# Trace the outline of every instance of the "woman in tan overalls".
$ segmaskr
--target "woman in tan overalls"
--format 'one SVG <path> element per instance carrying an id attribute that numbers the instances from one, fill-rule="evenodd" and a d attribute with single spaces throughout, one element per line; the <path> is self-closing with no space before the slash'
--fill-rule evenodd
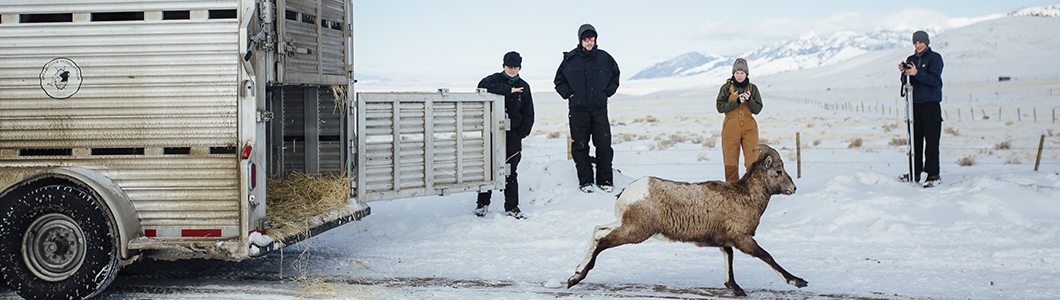
<path id="1" fill-rule="evenodd" d="M 738 167 L 740 149 L 742 148 L 745 160 L 745 169 L 757 159 L 757 155 L 751 151 L 759 142 L 757 123 L 751 114 L 758 114 L 764 108 L 758 88 L 749 82 L 747 60 L 738 57 L 733 64 L 733 76 L 720 88 L 717 100 L 717 112 L 725 114 L 722 131 L 722 147 L 726 181 L 733 182 L 739 180 Z"/>

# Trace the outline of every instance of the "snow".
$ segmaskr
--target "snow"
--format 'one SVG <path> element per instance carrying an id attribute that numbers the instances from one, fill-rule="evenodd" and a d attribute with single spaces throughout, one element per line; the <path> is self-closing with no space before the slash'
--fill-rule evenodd
<path id="1" fill-rule="evenodd" d="M 735 255 L 735 278 L 753 298 L 819 298 L 827 296 L 882 298 L 1054 299 L 1060 296 L 1060 251 L 1060 205 L 1060 169 L 1054 153 L 1038 173 L 1025 164 L 981 164 L 960 168 L 952 155 L 943 154 L 943 185 L 928 190 L 894 180 L 905 168 L 904 147 L 881 144 L 847 150 L 845 141 L 824 142 L 802 149 L 802 178 L 795 178 L 799 190 L 792 196 L 774 195 L 755 238 L 784 268 L 811 283 L 801 290 L 786 284 L 764 263 L 743 253 Z M 370 203 L 374 214 L 354 225 L 345 226 L 315 238 L 310 247 L 317 255 L 364 263 L 334 270 L 330 259 L 311 269 L 320 276 L 345 276 L 405 280 L 432 278 L 496 283 L 506 288 L 396 285 L 384 292 L 384 297 L 411 298 L 507 298 L 530 299 L 576 298 L 605 299 L 625 288 L 663 286 L 669 291 L 643 295 L 671 295 L 674 290 L 704 288 L 724 296 L 724 266 L 721 251 L 656 240 L 604 250 L 596 267 L 581 284 L 567 290 L 563 284 L 583 258 L 595 226 L 614 222 L 615 194 L 578 192 L 573 162 L 565 160 L 564 138 L 549 138 L 542 132 L 562 128 L 562 102 L 540 102 L 538 133 L 524 140 L 524 159 L 520 167 L 521 207 L 529 219 L 517 221 L 498 212 L 502 198 L 496 193 L 491 214 L 481 219 L 472 215 L 475 193 Z M 616 187 L 620 188 L 645 175 L 688 181 L 718 180 L 723 177 L 719 148 L 707 147 L 706 137 L 700 144 L 681 141 L 660 149 L 660 139 L 632 140 L 616 144 Z M 711 108 L 699 98 L 669 99 L 662 109 L 650 99 L 617 100 L 611 111 L 615 135 L 674 136 L 679 132 L 707 134 L 720 129 L 720 120 L 693 119 Z M 841 127 L 846 118 L 861 117 L 863 122 L 889 123 L 894 116 L 817 109 L 813 105 L 772 100 L 759 118 L 762 132 L 781 132 L 806 115 L 821 119 L 816 127 Z M 762 134 L 775 141 L 790 173 L 796 175 L 793 142 Z M 633 120 L 653 112 L 669 110 L 674 117 L 638 122 Z M 976 132 L 992 139 L 1005 139 L 1003 130 Z M 955 137 L 943 137 L 944 147 L 951 147 Z M 687 111 L 673 112 L 673 107 L 687 107 Z"/>
<path id="2" fill-rule="evenodd" d="M 1059 26 L 1057 19 L 1013 17 L 951 30 L 932 39 L 947 61 L 944 109 L 947 115 L 941 155 L 943 185 L 928 190 L 894 180 L 907 169 L 905 147 L 889 143 L 905 136 L 894 66 L 910 49 L 871 52 L 836 65 L 757 78 L 766 105 L 758 119 L 762 139 L 780 152 L 799 189 L 794 195 L 773 197 L 757 231 L 756 240 L 788 271 L 810 282 L 801 290 L 785 283 L 766 264 L 743 253 L 734 256 L 735 278 L 752 299 L 878 298 L 887 299 L 1060 299 L 1060 204 L 1060 141 L 1048 110 L 1057 108 L 1058 67 L 1053 67 L 1058 39 L 1028 39 L 1025 35 Z M 305 252 L 306 275 L 338 279 L 329 284 L 342 286 L 353 279 L 369 290 L 331 296 L 424 299 L 513 299 L 714 298 L 732 295 L 725 287 L 722 251 L 657 240 L 605 250 L 583 283 L 566 290 L 565 282 L 585 256 L 594 227 L 614 222 L 615 194 L 578 192 L 573 162 L 566 159 L 566 103 L 550 92 L 535 93 L 537 120 L 534 133 L 524 141 L 523 160 L 519 167 L 521 207 L 529 218 L 519 221 L 499 213 L 503 196 L 494 192 L 492 212 L 484 218 L 474 217 L 475 193 L 369 203 L 373 214 L 358 223 L 346 225 L 284 250 L 290 256 Z M 719 134 L 722 117 L 712 105 L 721 80 L 682 81 L 692 77 L 656 81 L 664 90 L 691 91 L 666 95 L 612 97 L 609 110 L 615 144 L 615 186 L 619 190 L 641 176 L 654 176 L 686 182 L 723 179 Z M 1039 171 L 1033 171 L 1040 136 L 1047 137 Z M 987 81 L 1001 73 L 1017 77 L 1012 82 Z M 976 161 L 971 167 L 957 164 L 964 157 Z M 856 138 L 863 140 L 860 147 L 847 148 Z M 985 37 L 998 42 L 975 42 Z M 1005 112 L 994 114 L 1003 103 Z"/>
<path id="3" fill-rule="evenodd" d="M 928 190 L 894 180 L 907 169 L 904 145 L 890 145 L 893 139 L 904 137 L 895 65 L 910 49 L 874 51 L 828 67 L 764 77 L 759 81 L 766 107 L 758 117 L 762 140 L 778 149 L 799 188 L 794 195 L 773 197 L 754 238 L 788 271 L 807 280 L 810 286 L 800 289 L 788 285 L 764 263 L 743 253 L 734 256 L 735 278 L 753 299 L 871 298 L 876 299 L 1055 299 L 1060 297 L 1060 204 L 1060 144 L 1054 134 L 1059 129 L 1047 111 L 1056 109 L 1058 76 L 1050 58 L 1056 57 L 1057 39 L 1021 40 L 1020 32 L 1047 31 L 1060 24 L 1056 19 L 1015 17 L 955 29 L 932 39 L 947 60 L 945 99 L 946 121 L 942 144 L 942 185 Z M 393 283 L 372 291 L 382 298 L 518 299 L 715 298 L 731 295 L 724 287 L 724 261 L 720 251 L 653 239 L 606 250 L 583 282 L 567 290 L 564 283 L 584 257 L 595 226 L 614 222 L 615 193 L 579 193 L 573 163 L 566 159 L 566 103 L 548 92 L 535 94 L 537 117 L 534 134 L 525 139 L 520 174 L 521 208 L 529 218 L 519 221 L 497 212 L 503 199 L 495 192 L 491 213 L 483 218 L 473 216 L 475 193 L 371 203 L 373 214 L 360 222 L 333 230 L 285 251 L 307 247 L 321 260 L 310 259 L 312 274 Z M 691 81 L 689 77 L 639 81 L 642 88 L 677 92 L 612 98 L 609 109 L 615 143 L 615 184 L 620 190 L 639 177 L 652 176 L 685 181 L 721 180 L 723 176 L 719 134 L 722 117 L 712 106 L 720 80 Z M 1033 171 L 1039 137 L 1046 137 L 1040 170 Z M 990 81 L 1002 72 L 1020 78 L 1010 82 Z M 962 167 L 958 162 L 967 157 L 976 163 Z M 861 147 L 850 146 L 856 138 L 862 141 Z M 1009 59 L 1018 54 L 1030 59 Z M 1003 103 L 1005 112 L 995 113 Z M 984 37 L 998 42 L 980 42 Z"/>

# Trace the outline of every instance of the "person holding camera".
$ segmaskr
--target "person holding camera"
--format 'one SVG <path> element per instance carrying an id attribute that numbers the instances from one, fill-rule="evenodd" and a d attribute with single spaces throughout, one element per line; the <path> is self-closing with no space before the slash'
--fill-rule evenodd
<path id="1" fill-rule="evenodd" d="M 941 184 L 939 161 L 939 144 L 943 122 L 941 108 L 943 82 L 941 76 L 944 64 L 942 56 L 929 47 L 929 35 L 923 31 L 916 31 L 911 38 L 916 52 L 899 65 L 899 70 L 902 74 L 904 83 L 904 77 L 908 76 L 908 81 L 912 87 L 913 149 L 914 154 L 913 179 L 907 174 L 900 177 L 903 181 L 920 182 L 920 173 L 927 173 L 925 180 L 925 188 Z"/>
<path id="2" fill-rule="evenodd" d="M 738 57 L 734 62 L 732 70 L 732 76 L 720 88 L 716 101 L 716 106 L 719 113 L 725 114 L 722 131 L 722 144 L 725 178 L 726 182 L 734 182 L 739 180 L 739 159 L 741 147 L 744 155 L 745 170 L 759 157 L 752 150 L 759 142 L 759 133 L 756 121 L 752 115 L 760 113 L 763 107 L 763 103 L 757 86 L 749 82 L 747 60 Z"/>

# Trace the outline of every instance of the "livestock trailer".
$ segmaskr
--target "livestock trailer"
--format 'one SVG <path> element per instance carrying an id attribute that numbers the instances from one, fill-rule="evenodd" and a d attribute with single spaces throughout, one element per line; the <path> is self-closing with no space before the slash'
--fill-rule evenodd
<path id="1" fill-rule="evenodd" d="M 353 95 L 352 4 L 349 0 L 0 0 L 0 238 L 0 269 L 5 283 L 25 298 L 82 299 L 98 294 L 114 279 L 121 267 L 145 257 L 168 259 L 206 258 L 237 261 L 260 256 L 370 214 L 369 201 L 504 188 L 504 112 L 500 96 L 479 92 L 382 93 Z M 318 199 L 295 199 L 274 191 L 272 184 L 297 175 L 313 181 L 338 180 L 340 202 L 321 211 L 297 211 L 279 216 L 274 203 Z"/>

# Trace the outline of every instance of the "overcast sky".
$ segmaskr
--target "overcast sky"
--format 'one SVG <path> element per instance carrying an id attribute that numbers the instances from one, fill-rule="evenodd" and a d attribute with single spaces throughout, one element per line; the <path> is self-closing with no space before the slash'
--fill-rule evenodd
<path id="1" fill-rule="evenodd" d="M 923 29 L 941 31 L 1026 7 L 1053 4 L 1047 1 L 1009 0 L 914 1 L 902 0 L 878 1 L 709 1 L 677 0 L 603 1 L 538 0 L 506 1 L 466 0 L 448 1 L 353 0 L 355 12 L 354 23 L 355 77 L 363 82 L 378 78 L 404 82 L 417 82 L 428 87 L 446 87 L 462 91 L 462 85 L 474 85 L 482 77 L 501 70 L 503 54 L 512 50 L 520 52 L 524 58 L 521 76 L 529 81 L 535 91 L 552 90 L 551 82 L 564 51 L 577 47 L 577 28 L 584 23 L 591 23 L 598 29 L 598 46 L 615 56 L 625 80 L 647 67 L 688 52 L 725 55 L 738 55 L 781 40 L 794 39 L 811 32 L 824 35 L 845 30 L 864 32 L 880 29 Z"/>

